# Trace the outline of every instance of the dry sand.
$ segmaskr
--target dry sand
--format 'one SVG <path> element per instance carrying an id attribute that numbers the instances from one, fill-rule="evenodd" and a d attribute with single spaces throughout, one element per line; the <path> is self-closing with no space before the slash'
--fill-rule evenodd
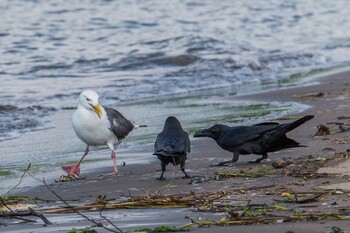
<path id="1" fill-rule="evenodd" d="M 214 176 L 215 172 L 238 173 L 242 171 L 254 171 L 267 168 L 273 170 L 271 166 L 272 160 L 283 157 L 304 158 L 312 154 L 330 160 L 321 164 L 299 164 L 280 170 L 281 174 L 272 175 L 256 178 L 238 177 L 190 185 L 188 179 L 182 179 L 182 174 L 177 167 L 168 166 L 168 170 L 165 174 L 167 181 L 160 181 L 156 180 L 160 173 L 160 164 L 156 157 L 152 158 L 152 163 L 146 165 L 142 164 L 128 165 L 120 168 L 120 174 L 116 177 L 101 177 L 100 175 L 111 171 L 113 166 L 94 170 L 88 174 L 84 169 L 82 175 L 87 177 L 82 180 L 53 183 L 49 185 L 63 198 L 73 204 L 95 202 L 97 195 L 107 195 L 107 198 L 119 200 L 126 196 L 135 196 L 147 194 L 161 190 L 166 194 L 187 193 L 193 191 L 197 193 L 208 191 L 227 190 L 268 185 L 274 186 L 245 192 L 240 198 L 245 200 L 249 200 L 251 204 L 271 204 L 276 196 L 265 195 L 267 191 L 271 193 L 311 191 L 323 191 L 337 188 L 343 191 L 335 195 L 328 193 L 317 202 L 302 207 L 304 211 L 314 210 L 327 211 L 331 208 L 349 208 L 348 204 L 349 196 L 346 190 L 350 190 L 350 183 L 347 175 L 350 175 L 350 162 L 345 158 L 347 154 L 346 150 L 350 148 L 349 141 L 350 132 L 339 132 L 337 123 L 349 124 L 350 110 L 348 106 L 350 94 L 350 71 L 327 75 L 316 80 L 320 83 L 311 86 L 291 88 L 251 95 L 228 97 L 234 99 L 269 101 L 294 101 L 312 106 L 306 111 L 292 117 L 300 117 L 311 113 L 316 117 L 287 135 L 307 146 L 270 153 L 268 160 L 264 160 L 261 164 L 247 164 L 249 160 L 256 159 L 256 155 L 241 156 L 239 161 L 234 166 L 226 167 L 209 167 L 214 162 L 231 158 L 231 153 L 221 150 L 212 139 L 202 139 L 192 140 L 192 150 L 187 162 L 187 170 L 190 175 L 196 177 L 205 177 Z M 190 222 L 185 216 L 201 216 L 201 213 L 190 210 L 173 210 L 156 212 L 152 210 L 118 210 L 106 211 L 106 215 L 110 215 L 113 222 L 120 227 L 134 228 L 140 225 L 144 226 L 148 223 L 153 226 L 165 224 L 178 226 Z M 192 228 L 193 232 L 303 232 L 327 232 L 331 226 L 337 226 L 349 232 L 350 226 L 350 221 L 326 221 L 308 221 L 267 225 L 228 226 L 224 227 Z M 77 220 L 70 223 L 64 223 L 44 228 L 37 225 L 26 228 L 29 224 L 0 227 L 0 231 L 13 232 L 19 232 L 25 228 L 34 232 L 64 232 L 73 226 L 88 226 L 92 223 Z M 296 170 L 315 171 L 324 164 L 328 166 L 320 168 L 319 172 L 332 174 L 332 175 L 316 178 L 285 176 L 282 171 Z M 34 189 L 24 190 L 19 194 L 46 200 L 58 200 L 43 185 Z M 313 135 L 317 130 L 319 124 L 326 124 L 333 132 L 331 135 L 315 137 Z M 128 151 L 129 154 L 152 152 L 152 146 L 138 151 Z M 282 123 L 289 122 L 295 118 L 278 120 Z M 301 206 L 293 204 L 286 207 L 296 208 Z M 130 220 L 135 214 L 139 214 L 139 218 Z M 217 214 L 213 217 L 219 218 L 224 215 Z M 70 218 L 75 214 L 69 214 L 66 218 Z M 58 205 L 48 203 L 44 206 Z M 58 215 L 52 215 L 53 220 Z M 344 119 L 337 118 L 344 115 Z M 148 214 L 153 217 L 147 219 Z"/>

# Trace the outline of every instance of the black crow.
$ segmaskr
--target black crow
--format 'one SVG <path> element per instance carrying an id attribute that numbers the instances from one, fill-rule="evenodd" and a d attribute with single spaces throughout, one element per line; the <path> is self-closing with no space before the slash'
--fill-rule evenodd
<path id="1" fill-rule="evenodd" d="M 309 115 L 288 124 L 281 124 L 274 122 L 267 122 L 251 126 L 239 126 L 231 127 L 221 124 L 217 124 L 207 129 L 201 130 L 195 133 L 194 137 L 208 137 L 213 138 L 222 149 L 233 152 L 233 156 L 232 160 L 220 162 L 215 166 L 221 166 L 230 163 L 235 163 L 239 158 L 239 154 L 255 154 L 262 155 L 262 157 L 250 162 L 258 163 L 262 160 L 268 157 L 267 153 L 293 147 L 300 147 L 299 143 L 287 137 L 286 133 L 296 128 L 314 117 L 313 115 Z"/>
<path id="2" fill-rule="evenodd" d="M 158 157 L 161 162 L 161 166 L 162 172 L 158 180 L 165 180 L 163 174 L 166 169 L 166 165 L 171 162 L 175 166 L 179 164 L 181 171 L 185 174 L 185 178 L 189 178 L 188 174 L 185 171 L 185 162 L 187 158 L 187 155 L 190 151 L 190 142 L 189 138 L 188 133 L 184 131 L 179 121 L 173 116 L 169 116 L 166 120 L 163 130 L 157 137 L 154 147 L 155 152 L 153 153 Z"/>

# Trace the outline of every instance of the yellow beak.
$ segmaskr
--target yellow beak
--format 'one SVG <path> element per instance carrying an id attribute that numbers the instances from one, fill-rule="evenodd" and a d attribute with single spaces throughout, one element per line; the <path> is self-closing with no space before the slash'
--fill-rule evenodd
<path id="1" fill-rule="evenodd" d="M 97 114 L 100 119 L 102 115 L 102 109 L 100 105 L 98 104 L 96 105 L 92 105 L 93 109 L 93 111 Z"/>

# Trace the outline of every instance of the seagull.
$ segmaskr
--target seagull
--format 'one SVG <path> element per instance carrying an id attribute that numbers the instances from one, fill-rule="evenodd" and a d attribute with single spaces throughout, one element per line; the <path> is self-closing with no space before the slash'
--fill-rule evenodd
<path id="1" fill-rule="evenodd" d="M 213 138 L 222 149 L 233 152 L 233 160 L 225 161 L 213 165 L 216 166 L 223 166 L 230 163 L 235 163 L 239 158 L 239 154 L 253 154 L 262 155 L 262 157 L 250 162 L 255 163 L 260 163 L 260 161 L 268 157 L 268 152 L 273 152 L 287 148 L 298 147 L 302 147 L 299 143 L 287 137 L 285 134 L 313 118 L 313 115 L 308 115 L 290 123 L 285 124 L 281 124 L 274 122 L 266 122 L 250 126 L 240 126 L 230 127 L 226 125 L 217 124 L 207 129 L 200 130 L 194 134 L 194 137 L 208 137 Z"/>
<path id="2" fill-rule="evenodd" d="M 87 145 L 83 155 L 77 163 L 69 166 L 62 166 L 63 170 L 70 174 L 80 175 L 80 164 L 89 151 L 89 146 L 107 145 L 111 151 L 111 156 L 114 166 L 114 172 L 107 175 L 114 175 L 118 174 L 118 168 L 116 162 L 116 157 L 115 148 L 134 128 L 143 127 L 148 127 L 145 125 L 138 125 L 127 119 L 119 112 L 117 110 L 99 105 L 99 96 L 94 90 L 84 90 L 79 97 L 79 105 L 72 118 L 72 126 L 79 139 Z"/>
<path id="3" fill-rule="evenodd" d="M 170 116 L 166 120 L 162 132 L 158 134 L 155 142 L 154 149 L 154 155 L 156 155 L 161 162 L 161 167 L 162 171 L 161 176 L 157 180 L 166 180 L 163 176 L 166 169 L 166 165 L 171 162 L 174 166 L 180 164 L 181 171 L 185 174 L 185 178 L 190 178 L 185 171 L 185 162 L 187 158 L 187 155 L 190 151 L 190 142 L 189 138 L 188 133 L 184 131 L 180 123 L 176 117 Z"/>

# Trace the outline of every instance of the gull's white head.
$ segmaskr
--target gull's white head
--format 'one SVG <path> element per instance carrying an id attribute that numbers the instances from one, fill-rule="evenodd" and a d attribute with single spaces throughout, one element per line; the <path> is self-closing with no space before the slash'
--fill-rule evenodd
<path id="1" fill-rule="evenodd" d="M 98 115 L 98 116 L 100 119 L 102 115 L 102 111 L 101 107 L 98 102 L 99 98 L 99 96 L 95 91 L 91 90 L 86 90 L 82 92 L 79 97 L 79 104 L 85 108 L 94 112 Z"/>

